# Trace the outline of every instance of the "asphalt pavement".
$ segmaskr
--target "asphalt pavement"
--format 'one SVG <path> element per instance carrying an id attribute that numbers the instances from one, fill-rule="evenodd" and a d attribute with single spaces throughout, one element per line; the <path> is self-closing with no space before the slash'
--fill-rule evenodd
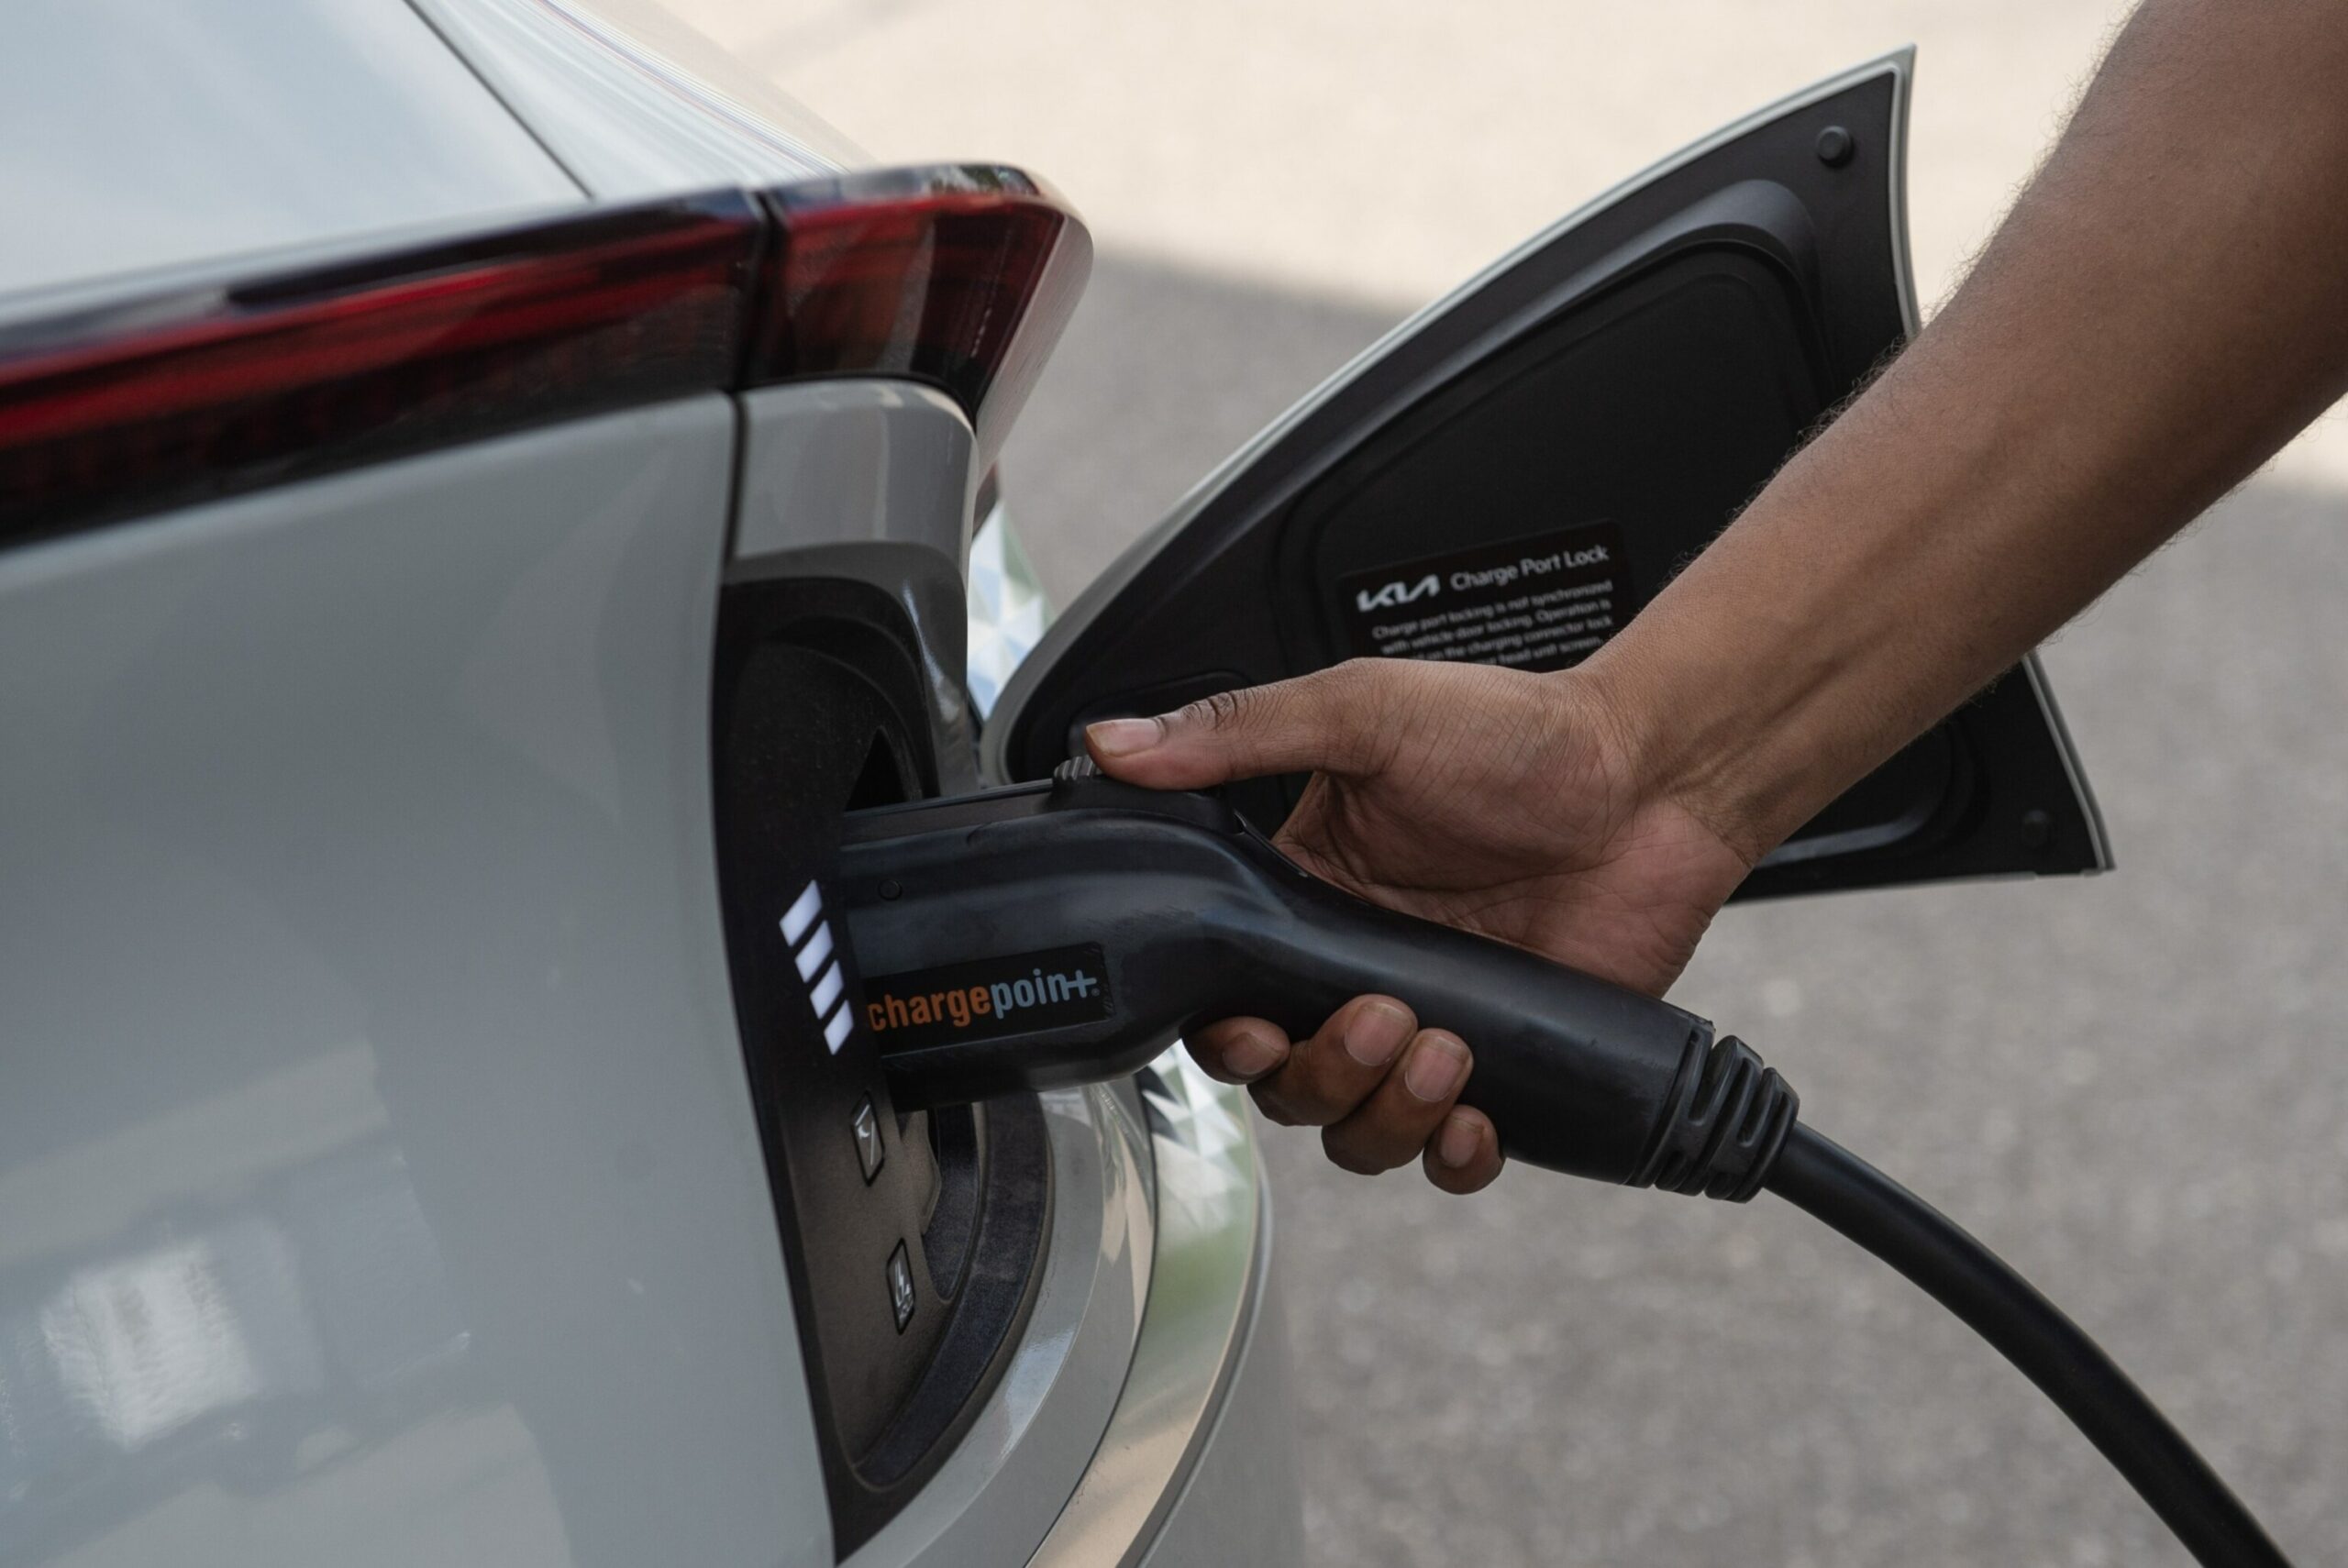
<path id="1" fill-rule="evenodd" d="M 2107 877 L 1861 893 L 1731 910 L 1674 994 L 1757 1043 L 1802 1088 L 1804 1114 L 1972 1227 L 2096 1333 L 2237 1485 L 2302 1563 L 2332 1559 L 2348 1524 L 2348 966 L 2341 956 L 2348 849 L 2348 491 L 2263 479 L 2231 498 L 2044 651 L 2045 664 L 2106 815 L 2120 868 Z M 1744 1208 L 1594 1187 L 1521 1170 L 1468 1200 L 1439 1196 L 1409 1172 L 1367 1181 L 1324 1165 L 1312 1133 L 1267 1129 L 1300 1385 L 1300 1442 L 1316 1565 L 1999 1562 L 2182 1564 L 2154 1518 L 2021 1377 L 1888 1270 L 1767 1196 Z M 1244 437 L 1390 325 L 1395 315 L 1109 255 L 1006 456 L 1005 484 L 1053 587 L 1076 588 Z"/>

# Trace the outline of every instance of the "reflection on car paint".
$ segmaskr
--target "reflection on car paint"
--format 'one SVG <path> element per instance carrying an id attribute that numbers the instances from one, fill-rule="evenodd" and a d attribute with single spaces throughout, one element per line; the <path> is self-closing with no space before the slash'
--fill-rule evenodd
<path id="1" fill-rule="evenodd" d="M 187 1488 L 225 1474 L 242 1491 L 270 1493 L 447 1407 L 460 1392 L 436 1376 L 461 1360 L 471 1342 L 450 1294 L 447 1274 L 395 1144 L 380 1133 L 269 1176 L 232 1202 L 165 1204 L 99 1244 L 16 1263 L 0 1274 L 0 1301 L 27 1303 L 0 1320 L 0 1559 L 34 1562 L 61 1551 Z"/>

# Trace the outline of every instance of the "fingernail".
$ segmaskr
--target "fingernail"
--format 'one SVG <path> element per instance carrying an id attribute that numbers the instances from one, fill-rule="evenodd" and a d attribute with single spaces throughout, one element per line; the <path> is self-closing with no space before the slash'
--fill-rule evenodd
<path id="1" fill-rule="evenodd" d="M 1466 1117 L 1455 1115 L 1447 1119 L 1439 1135 L 1436 1146 L 1436 1157 L 1443 1165 L 1455 1170 L 1463 1168 L 1474 1159 L 1481 1143 L 1480 1131 L 1476 1122 Z"/>
<path id="2" fill-rule="evenodd" d="M 1388 1065 L 1409 1037 L 1413 1025 L 1412 1016 L 1396 1003 L 1374 999 L 1360 1006 L 1345 1027 L 1343 1040 L 1346 1054 L 1364 1067 L 1379 1068 Z"/>
<path id="3" fill-rule="evenodd" d="M 1157 720 L 1146 718 L 1120 718 L 1099 722 L 1087 726 L 1086 735 L 1089 745 L 1099 756 L 1112 757 L 1129 756 L 1150 748 L 1157 744 L 1164 731 Z"/>
<path id="4" fill-rule="evenodd" d="M 1247 1032 L 1240 1035 L 1223 1053 L 1222 1061 L 1225 1069 L 1235 1077 L 1245 1079 L 1252 1079 L 1268 1071 L 1279 1062 L 1285 1054 L 1284 1049 L 1277 1043 L 1258 1033 Z"/>
<path id="5" fill-rule="evenodd" d="M 1423 1037 L 1404 1068 L 1403 1079 L 1406 1089 L 1423 1102 L 1439 1102 L 1456 1091 L 1470 1060 L 1465 1044 L 1449 1035 L 1430 1033 Z"/>

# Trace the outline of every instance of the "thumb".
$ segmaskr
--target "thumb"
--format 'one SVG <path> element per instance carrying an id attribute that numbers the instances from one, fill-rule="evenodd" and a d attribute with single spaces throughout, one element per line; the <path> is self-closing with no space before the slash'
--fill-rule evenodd
<path id="1" fill-rule="evenodd" d="M 1377 696 L 1382 679 L 1361 665 L 1344 665 L 1291 679 L 1219 693 L 1158 717 L 1110 719 L 1086 727 L 1086 746 L 1106 774 L 1124 781 L 1156 789 L 1201 789 L 1240 778 L 1305 770 L 1359 772 L 1369 767 L 1379 741 L 1372 728 L 1385 705 Z"/>

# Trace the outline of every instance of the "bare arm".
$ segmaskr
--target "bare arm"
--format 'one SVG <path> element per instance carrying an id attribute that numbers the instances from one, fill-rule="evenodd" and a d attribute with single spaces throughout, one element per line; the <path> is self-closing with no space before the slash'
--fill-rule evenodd
<path id="1" fill-rule="evenodd" d="M 2348 6 L 2276 0 L 2148 0 L 2122 31 L 2064 137 L 1947 308 L 1887 372 L 1764 491 L 1740 520 L 1585 668 L 1611 688 L 1655 774 L 1748 857 L 1767 851 L 1847 786 L 2075 614 L 2348 390 Z"/>

